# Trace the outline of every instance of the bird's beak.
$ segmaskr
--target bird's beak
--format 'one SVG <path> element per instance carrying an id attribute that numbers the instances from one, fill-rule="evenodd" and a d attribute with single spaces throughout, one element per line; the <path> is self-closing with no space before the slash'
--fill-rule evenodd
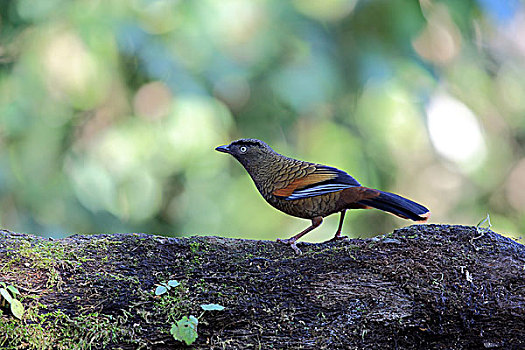
<path id="1" fill-rule="evenodd" d="M 229 145 L 222 145 L 224 146 L 220 146 L 214 149 L 217 151 L 225 153 L 231 153 L 229 147 Z"/>

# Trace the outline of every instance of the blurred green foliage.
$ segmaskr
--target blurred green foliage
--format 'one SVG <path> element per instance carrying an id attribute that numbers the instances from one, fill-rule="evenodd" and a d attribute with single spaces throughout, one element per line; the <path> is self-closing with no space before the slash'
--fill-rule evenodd
<path id="1" fill-rule="evenodd" d="M 79 0 L 20 0 L 0 2 L 0 226 L 10 229 L 56 236 L 79 232 L 139 231 L 166 234 L 202 234 L 271 239 L 290 236 L 310 224 L 276 211 L 265 203 L 239 164 L 213 149 L 240 137 L 259 137 L 282 154 L 343 168 L 365 185 L 400 193 L 428 206 L 434 214 L 431 221 L 474 225 L 489 212 L 496 231 L 519 235 L 525 227 L 525 43 L 525 9 L 521 1 L 475 0 L 462 1 L 316 0 L 275 1 Z M 345 222 L 345 231 L 355 236 L 371 236 L 408 223 L 377 211 L 353 211 Z M 322 227 L 308 235 L 307 240 L 323 240 L 332 236 L 338 217 L 330 217 Z"/>

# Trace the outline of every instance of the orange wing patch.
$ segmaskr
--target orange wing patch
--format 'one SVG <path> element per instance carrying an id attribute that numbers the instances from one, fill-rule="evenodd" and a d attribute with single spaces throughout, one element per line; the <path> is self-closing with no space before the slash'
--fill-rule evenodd
<path id="1" fill-rule="evenodd" d="M 310 185 L 337 178 L 337 174 L 333 173 L 323 172 L 315 172 L 308 175 L 294 180 L 285 187 L 277 190 L 273 191 L 273 194 L 277 196 L 286 197 L 290 196 L 296 189 L 300 189 Z"/>

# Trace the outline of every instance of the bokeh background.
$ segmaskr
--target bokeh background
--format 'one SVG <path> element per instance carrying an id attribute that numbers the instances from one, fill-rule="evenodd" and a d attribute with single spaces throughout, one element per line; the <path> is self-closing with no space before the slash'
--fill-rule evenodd
<path id="1" fill-rule="evenodd" d="M 0 2 L 0 227 L 58 238 L 73 233 L 110 232 L 145 232 L 169 235 L 199 234 L 268 239 L 287 237 L 310 225 L 308 221 L 289 217 L 266 205 L 242 167 L 231 157 L 214 151 L 215 147 L 241 137 L 260 138 L 282 154 L 345 169 L 365 185 L 400 193 L 428 206 L 433 214 L 430 222 L 475 225 L 489 213 L 495 231 L 518 237 L 525 228 L 525 6 L 520 0 L 415 1 L 367 0 L 216 0 L 188 1 L 166 0 L 20 0 Z M 374 210 L 349 212 L 343 230 L 356 238 L 384 233 L 410 223 Z M 305 238 L 313 242 L 331 238 L 339 220 L 336 214 Z"/>

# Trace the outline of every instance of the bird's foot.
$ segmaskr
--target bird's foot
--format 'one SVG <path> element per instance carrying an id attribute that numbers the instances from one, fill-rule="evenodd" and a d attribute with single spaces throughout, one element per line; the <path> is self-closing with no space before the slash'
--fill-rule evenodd
<path id="1" fill-rule="evenodd" d="M 328 241 L 329 242 L 335 241 L 346 240 L 350 237 L 342 235 L 341 234 L 339 231 L 333 238 Z"/>
<path id="2" fill-rule="evenodd" d="M 297 255 L 301 255 L 302 254 L 301 250 L 297 247 L 296 243 L 296 239 L 292 238 L 286 239 L 279 239 L 278 237 L 277 242 L 279 242 L 288 245 L 292 248 Z"/>

